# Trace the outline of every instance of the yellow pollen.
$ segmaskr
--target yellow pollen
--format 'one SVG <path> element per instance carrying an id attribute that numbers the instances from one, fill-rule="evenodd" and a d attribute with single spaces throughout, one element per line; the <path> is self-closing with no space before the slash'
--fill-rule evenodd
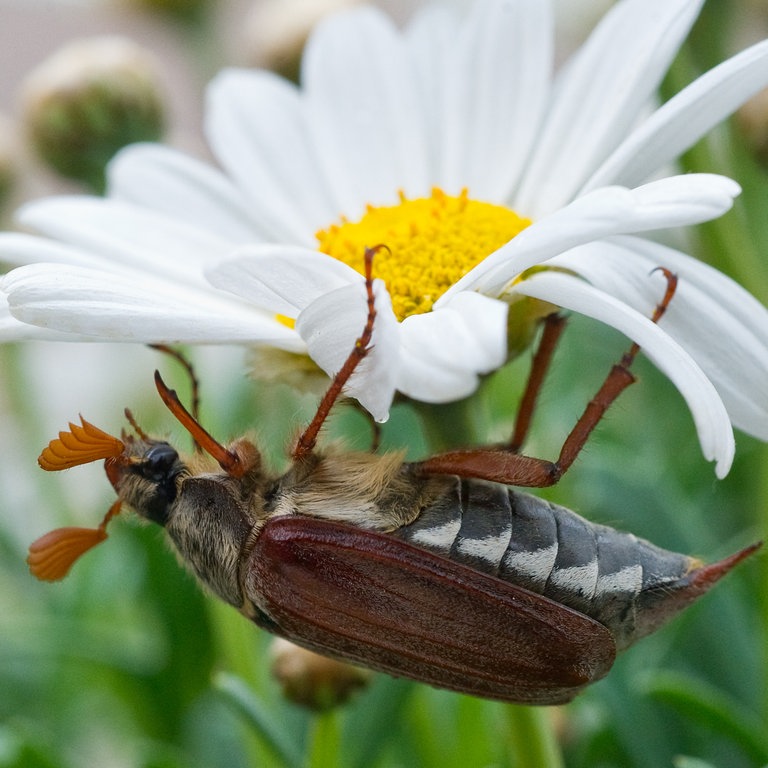
<path id="1" fill-rule="evenodd" d="M 382 244 L 388 246 L 375 255 L 374 274 L 385 282 L 392 299 L 394 312 L 399 320 L 412 315 L 430 311 L 435 301 L 467 272 L 529 225 L 531 221 L 502 206 L 469 199 L 466 189 L 458 196 L 449 196 L 436 187 L 429 197 L 410 200 L 401 192 L 399 205 L 384 207 L 367 206 L 366 212 L 358 222 L 344 220 L 316 233 L 320 250 L 363 273 L 365 248 Z"/>

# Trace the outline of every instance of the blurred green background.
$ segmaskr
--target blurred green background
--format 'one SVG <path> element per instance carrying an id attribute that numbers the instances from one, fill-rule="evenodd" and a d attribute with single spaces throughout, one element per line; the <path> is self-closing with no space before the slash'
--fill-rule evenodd
<path id="1" fill-rule="evenodd" d="M 557 737 L 548 763 L 572 768 L 747 767 L 768 765 L 768 558 L 760 552 L 665 629 L 621 655 L 610 675 L 565 707 L 527 711 L 379 676 L 347 704 L 320 716 L 287 702 L 269 672 L 270 637 L 202 593 L 163 543 L 161 530 L 132 524 L 114 524 L 109 541 L 82 560 L 63 583 L 37 584 L 23 563 L 28 542 L 48 529 L 65 524 L 96 525 L 114 497 L 98 465 L 50 477 L 36 468 L 36 454 L 78 412 L 114 434 L 123 426 L 122 407 L 130 406 L 145 429 L 186 447 L 186 438 L 155 396 L 150 375 L 156 366 L 186 396 L 184 374 L 152 350 L 123 347 L 36 344 L 0 347 L 0 488 L 0 768 L 237 768 L 241 766 L 450 767 L 546 765 L 529 741 L 533 731 Z M 640 381 L 622 396 L 565 479 L 544 494 L 595 521 L 625 529 L 665 547 L 714 561 L 768 534 L 767 447 L 738 433 L 736 463 L 723 482 L 701 456 L 689 413 L 677 391 L 641 357 L 636 368 Z M 768 177 L 753 146 L 736 123 L 717 131 L 685 158 L 686 168 L 726 173 L 742 183 L 745 192 L 727 217 L 687 234 L 690 251 L 732 275 L 765 302 L 768 297 Z M 278 385 L 256 385 L 242 377 L 238 351 L 204 350 L 193 354 L 202 383 L 203 423 L 222 441 L 252 429 L 274 461 L 313 412 L 313 401 Z M 581 410 L 628 343 L 617 334 L 581 318 L 574 318 L 559 349 L 526 452 L 552 458 Z M 743 3 L 710 0 L 666 85 L 670 93 L 737 47 L 735 19 L 747 12 Z M 479 432 L 494 440 L 508 433 L 529 362 L 522 359 L 488 379 L 472 408 Z M 426 451 L 415 413 L 399 405 L 384 430 L 384 447 L 409 446 L 413 459 Z M 368 426 L 349 409 L 339 408 L 327 436 L 345 436 L 351 447 L 365 447 Z"/>

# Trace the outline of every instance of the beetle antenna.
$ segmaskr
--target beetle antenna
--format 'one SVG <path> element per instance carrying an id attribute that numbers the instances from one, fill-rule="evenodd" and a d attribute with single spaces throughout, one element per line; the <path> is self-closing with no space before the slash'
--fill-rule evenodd
<path id="1" fill-rule="evenodd" d="M 190 411 L 191 415 L 195 421 L 199 422 L 200 398 L 199 394 L 200 390 L 199 380 L 197 377 L 193 366 L 189 359 L 180 351 L 168 345 L 162 344 L 150 344 L 149 347 L 171 357 L 181 364 L 187 373 L 190 382 L 191 396 L 191 404 Z M 195 439 L 193 434 L 194 451 L 198 452 L 202 452 L 203 448 Z"/>
<path id="2" fill-rule="evenodd" d="M 44 581 L 57 581 L 65 577 L 74 563 L 85 553 L 102 542 L 107 538 L 106 527 L 110 520 L 120 512 L 121 500 L 114 502 L 97 528 L 66 527 L 56 529 L 45 534 L 30 544 L 27 561 L 31 573 L 37 578 Z"/>
<path id="3" fill-rule="evenodd" d="M 105 432 L 81 417 L 81 425 L 69 424 L 69 431 L 61 431 L 56 439 L 52 440 L 41 453 L 38 459 L 39 466 L 46 471 L 58 471 L 93 462 L 102 459 L 119 458 L 125 449 L 123 441 Z"/>
<path id="4" fill-rule="evenodd" d="M 293 460 L 299 460 L 312 452 L 317 440 L 317 436 L 331 409 L 340 396 L 345 385 L 359 364 L 369 353 L 376 313 L 373 289 L 372 264 L 374 255 L 381 249 L 389 250 L 388 246 L 381 244 L 365 250 L 365 282 L 368 313 L 362 333 L 356 341 L 352 350 L 341 368 L 336 374 L 329 388 L 321 401 L 315 416 L 299 439 L 293 451 Z"/>
<path id="5" fill-rule="evenodd" d="M 197 445 L 215 459 L 224 471 L 234 477 L 240 477 L 247 471 L 247 467 L 237 453 L 229 450 L 216 441 L 210 434 L 182 404 L 176 392 L 167 387 L 161 377 L 159 371 L 155 371 L 154 377 L 157 389 L 163 401 L 171 412 L 190 434 Z"/>

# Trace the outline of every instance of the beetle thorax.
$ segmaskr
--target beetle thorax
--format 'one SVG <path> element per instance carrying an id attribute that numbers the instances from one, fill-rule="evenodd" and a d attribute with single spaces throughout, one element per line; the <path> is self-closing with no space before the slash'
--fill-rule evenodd
<path id="1" fill-rule="evenodd" d="M 197 474 L 167 442 L 135 439 L 128 443 L 126 453 L 107 470 L 120 499 L 133 508 L 138 515 L 164 527 L 180 557 L 201 581 L 223 600 L 238 607 L 242 603 L 238 575 L 238 564 L 241 550 L 256 521 L 263 497 L 260 487 L 261 477 L 257 462 L 247 477 L 236 479 L 221 471 Z"/>
<path id="2" fill-rule="evenodd" d="M 171 507 L 166 529 L 180 556 L 200 580 L 222 599 L 239 608 L 242 602 L 238 571 L 241 551 L 256 522 L 252 509 L 254 503 L 259 501 L 258 494 L 243 499 L 239 482 L 226 475 L 219 473 L 187 477 L 182 480 L 177 499 Z"/>

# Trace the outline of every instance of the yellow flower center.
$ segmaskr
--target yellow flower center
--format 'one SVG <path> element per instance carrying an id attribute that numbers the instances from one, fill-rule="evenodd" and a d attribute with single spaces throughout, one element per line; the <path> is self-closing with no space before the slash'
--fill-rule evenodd
<path id="1" fill-rule="evenodd" d="M 386 283 L 397 319 L 430 311 L 435 301 L 453 284 L 486 257 L 527 227 L 531 221 L 504 207 L 470 199 L 465 189 L 459 196 L 450 196 L 435 187 L 430 197 L 409 200 L 401 192 L 399 205 L 378 207 L 369 206 L 360 221 L 352 222 L 342 218 L 341 222 L 316 233 L 320 250 L 364 274 L 364 248 L 382 244 L 388 246 L 375 255 L 374 274 Z"/>

